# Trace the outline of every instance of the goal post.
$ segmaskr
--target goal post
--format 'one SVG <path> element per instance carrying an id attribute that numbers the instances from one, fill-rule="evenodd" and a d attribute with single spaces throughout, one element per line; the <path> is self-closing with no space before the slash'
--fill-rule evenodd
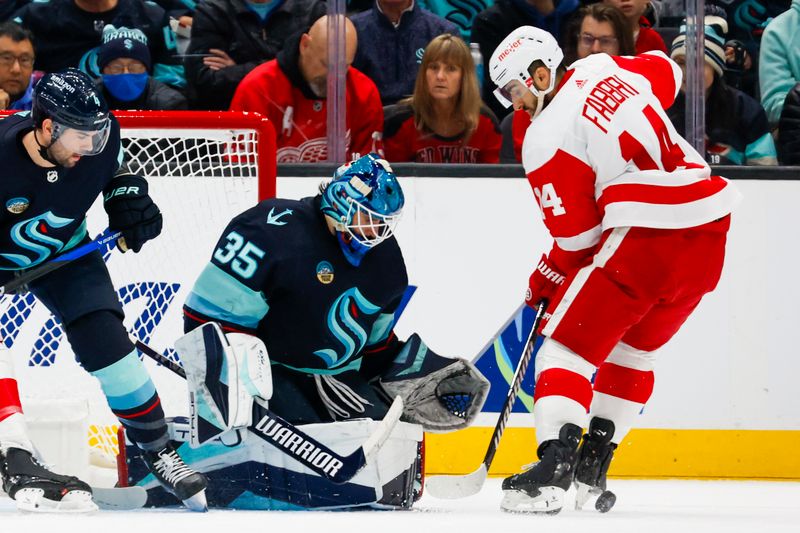
<path id="1" fill-rule="evenodd" d="M 125 313 L 125 324 L 131 336 L 174 358 L 173 343 L 183 332 L 182 305 L 197 276 L 210 259 L 215 244 L 230 219 L 261 200 L 276 195 L 275 134 L 271 124 L 258 114 L 227 112 L 114 111 L 119 121 L 128 168 L 148 179 L 150 193 L 164 215 L 163 234 L 145 244 L 139 254 L 109 250 L 103 255 Z M 116 421 L 107 406 L 97 380 L 78 367 L 60 323 L 30 294 L 4 296 L 0 302 L 0 349 L 12 350 L 24 411 L 29 404 L 31 408 L 27 417 L 35 443 L 45 458 L 66 473 L 91 477 L 87 455 L 93 464 L 112 467 L 117 448 Z M 145 358 L 145 362 L 160 394 L 167 417 L 188 414 L 186 384 Z M 87 225 L 90 236 L 98 235 L 109 223 L 100 198 L 88 212 Z M 103 343 L 102 332 L 98 332 L 98 343 Z"/>

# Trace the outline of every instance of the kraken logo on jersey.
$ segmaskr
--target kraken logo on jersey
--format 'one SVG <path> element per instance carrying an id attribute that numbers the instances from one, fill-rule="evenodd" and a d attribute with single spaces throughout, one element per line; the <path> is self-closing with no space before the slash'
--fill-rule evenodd
<path id="1" fill-rule="evenodd" d="M 343 366 L 353 355 L 361 350 L 368 340 L 368 334 L 359 324 L 354 315 L 360 313 L 364 315 L 371 315 L 376 313 L 381 309 L 370 302 L 354 287 L 346 291 L 335 300 L 328 311 L 327 324 L 330 331 L 342 345 L 343 349 L 341 354 L 335 350 L 328 348 L 317 350 L 313 353 L 324 361 L 328 368 L 337 368 Z"/>
<path id="2" fill-rule="evenodd" d="M 11 238 L 17 246 L 36 255 L 33 259 L 23 254 L 11 253 L 2 253 L 0 256 L 17 266 L 0 266 L 0 270 L 15 270 L 29 267 L 42 262 L 55 253 L 61 250 L 65 246 L 62 241 L 46 235 L 48 227 L 60 228 L 72 223 L 74 219 L 59 217 L 49 211 L 45 213 L 18 223 L 11 228 Z"/>
<path id="3" fill-rule="evenodd" d="M 331 263 L 327 261 L 321 261 L 316 268 L 316 274 L 318 279 L 321 283 L 326 285 L 332 283 L 334 279 L 334 271 L 333 267 Z"/>

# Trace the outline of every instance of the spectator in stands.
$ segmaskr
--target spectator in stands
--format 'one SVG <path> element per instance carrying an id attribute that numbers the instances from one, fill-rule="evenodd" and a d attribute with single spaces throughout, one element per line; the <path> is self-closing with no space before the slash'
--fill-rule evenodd
<path id="1" fill-rule="evenodd" d="M 277 162 L 308 162 L 325 161 L 327 157 L 327 111 L 326 107 L 327 79 L 327 15 L 314 22 L 309 31 L 290 39 L 276 58 L 257 67 L 244 78 L 235 92 L 230 109 L 234 111 L 256 111 L 269 118 L 275 126 L 277 137 Z M 351 66 L 356 50 L 357 41 L 356 32 L 350 20 L 346 18 L 346 62 L 348 66 L 346 78 L 347 161 L 371 152 L 383 153 L 380 144 L 383 122 L 383 112 L 377 87 L 367 76 Z"/>
<path id="2" fill-rule="evenodd" d="M 175 19 L 180 24 L 184 26 L 191 27 L 192 23 L 192 15 L 197 3 L 193 0 L 152 0 L 163 8 L 171 19 Z"/>
<path id="3" fill-rule="evenodd" d="M 147 38 L 141 30 L 124 28 L 117 29 L 110 25 L 104 29 L 103 41 L 98 54 L 98 65 L 103 76 L 96 82 L 111 109 L 137 110 L 184 110 L 188 108 L 185 95 L 150 77 L 151 61 Z"/>
<path id="4" fill-rule="evenodd" d="M 659 50 L 667 54 L 667 48 L 663 40 L 656 30 L 651 27 L 648 19 L 644 16 L 649 4 L 649 0 L 603 0 L 607 3 L 616 7 L 622 11 L 628 21 L 628 25 L 633 36 L 636 54 L 652 50 Z"/>
<path id="5" fill-rule="evenodd" d="M 778 126 L 778 145 L 779 159 L 782 164 L 800 164 L 800 0 L 793 0 L 790 9 L 770 22 L 763 34 L 761 44 L 759 72 L 760 77 L 761 99 L 771 126 Z"/>
<path id="6" fill-rule="evenodd" d="M 564 49 L 567 64 L 596 53 L 606 53 L 610 55 L 635 55 L 633 36 L 629 30 L 626 18 L 618 8 L 609 4 L 597 3 L 580 8 L 572 22 L 568 40 Z M 521 148 L 525 133 L 530 123 L 530 114 L 524 110 L 517 110 L 504 118 L 501 124 L 503 143 L 501 149 L 500 160 L 504 163 L 521 163 Z"/>
<path id="7" fill-rule="evenodd" d="M 777 125 L 783 109 L 785 99 L 790 91 L 800 80 L 800 0 L 793 0 L 792 4 L 790 9 L 776 18 L 767 26 L 762 38 L 759 70 L 761 93 L 761 100 L 768 117 L 769 122 L 773 127 Z"/>
<path id="8" fill-rule="evenodd" d="M 373 9 L 352 16 L 352 21 L 356 29 L 359 43 L 353 65 L 375 82 L 381 95 L 383 106 L 393 104 L 412 93 L 421 57 L 427 44 L 436 36 L 444 33 L 459 34 L 455 25 L 423 9 L 413 0 L 376 0 Z"/>
<path id="9" fill-rule="evenodd" d="M 497 46 L 516 28 L 526 25 L 538 27 L 550 32 L 559 42 L 563 46 L 570 18 L 579 7 L 579 0 L 497 0 L 494 5 L 476 15 L 472 30 L 471 41 L 479 44 L 480 51 L 486 64 Z M 496 88 L 490 78 L 488 68 L 484 68 L 484 77 L 482 85 L 483 100 L 500 120 L 511 111 L 503 107 L 492 93 Z"/>
<path id="10" fill-rule="evenodd" d="M 384 109 L 384 146 L 386 159 L 393 163 L 406 161 L 422 163 L 498 163 L 501 139 L 496 118 L 486 106 L 482 105 L 474 64 L 468 47 L 459 37 L 449 34 L 443 34 L 433 39 L 427 46 L 424 53 L 412 96 Z"/>
<path id="11" fill-rule="evenodd" d="M 22 7 L 14 16 L 14 20 L 31 30 L 35 37 L 38 58 L 37 69 L 47 72 L 54 72 L 70 67 L 77 67 L 96 78 L 100 73 L 96 66 L 97 52 L 102 40 L 103 29 L 108 23 L 115 26 L 140 29 L 148 38 L 151 56 L 154 60 L 153 77 L 172 86 L 180 88 L 185 86 L 183 67 L 176 55 L 176 40 L 165 11 L 155 3 L 138 0 L 38 0 Z"/>
<path id="12" fill-rule="evenodd" d="M 418 0 L 421 7 L 455 24 L 459 29 L 462 39 L 466 42 L 471 42 L 471 31 L 475 17 L 482 11 L 493 5 L 494 0 L 472 0 L 465 2 L 462 0 Z"/>
<path id="13" fill-rule="evenodd" d="M 0 23 L 0 109 L 23 110 L 30 110 L 32 102 L 33 78 L 33 68 L 35 57 L 32 34 L 27 30 L 12 22 Z"/>
<path id="14" fill-rule="evenodd" d="M 206 109 L 227 109 L 241 80 L 258 65 L 275 58 L 291 36 L 307 30 L 311 24 L 326 12 L 325 2 L 321 0 L 206 0 L 197 5 L 192 26 L 192 34 L 185 61 L 190 100 L 193 108 Z"/>
<path id="15" fill-rule="evenodd" d="M 29 2 L 31 0 L 0 0 L 0 22 L 5 22 L 11 19 L 12 15 L 21 7 Z"/>
<path id="16" fill-rule="evenodd" d="M 785 165 L 800 165 L 800 83 L 798 83 L 788 93 L 778 125 L 778 139 L 777 144 L 779 163 Z"/>
<path id="17" fill-rule="evenodd" d="M 706 157 L 711 164 L 766 165 L 777 165 L 776 151 L 764 110 L 757 100 L 742 92 L 726 85 L 723 76 L 725 65 L 724 47 L 727 24 L 724 18 L 706 15 L 705 19 L 704 60 L 706 123 Z M 667 113 L 679 134 L 683 137 L 685 129 L 685 76 L 680 93 Z M 685 24 L 672 44 L 671 56 L 685 71 L 686 41 Z"/>
<path id="18" fill-rule="evenodd" d="M 769 22 L 789 8 L 792 0 L 710 0 L 716 9 L 726 13 L 726 18 L 729 23 L 728 43 L 726 43 L 726 57 L 727 67 L 725 77 L 728 84 L 745 92 L 759 100 L 759 60 L 762 35 Z M 706 3 L 706 14 L 710 14 L 710 5 Z"/>

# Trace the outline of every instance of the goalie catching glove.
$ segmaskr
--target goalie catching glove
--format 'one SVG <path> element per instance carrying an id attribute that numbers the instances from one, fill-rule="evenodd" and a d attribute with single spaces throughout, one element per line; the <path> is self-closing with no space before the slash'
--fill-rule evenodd
<path id="1" fill-rule="evenodd" d="M 469 426 L 480 411 L 486 399 L 489 389 L 489 382 L 470 362 L 463 359 L 453 359 L 440 356 L 428 348 L 417 334 L 413 334 L 408 340 L 389 368 L 380 378 L 380 385 L 390 397 L 401 396 L 405 405 L 403 420 L 422 425 L 425 431 L 439 433 L 454 431 Z"/>
<path id="2" fill-rule="evenodd" d="M 136 253 L 140 251 L 144 243 L 158 236 L 162 229 L 162 215 L 159 209 L 148 194 L 148 183 L 144 178 L 130 173 L 124 172 L 117 175 L 107 186 L 103 191 L 104 207 L 109 217 L 109 228 L 114 231 L 121 231 L 127 248 Z"/>

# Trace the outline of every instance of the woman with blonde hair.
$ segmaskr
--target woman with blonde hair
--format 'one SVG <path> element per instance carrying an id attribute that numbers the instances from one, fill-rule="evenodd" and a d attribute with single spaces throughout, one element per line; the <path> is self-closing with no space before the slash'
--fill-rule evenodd
<path id="1" fill-rule="evenodd" d="M 497 120 L 491 111 L 482 103 L 473 61 L 468 47 L 460 38 L 450 34 L 444 34 L 434 38 L 427 46 L 418 72 L 413 95 L 395 104 L 384 108 L 384 146 L 386 159 L 392 162 L 457 163 L 498 163 L 501 139 Z"/>

